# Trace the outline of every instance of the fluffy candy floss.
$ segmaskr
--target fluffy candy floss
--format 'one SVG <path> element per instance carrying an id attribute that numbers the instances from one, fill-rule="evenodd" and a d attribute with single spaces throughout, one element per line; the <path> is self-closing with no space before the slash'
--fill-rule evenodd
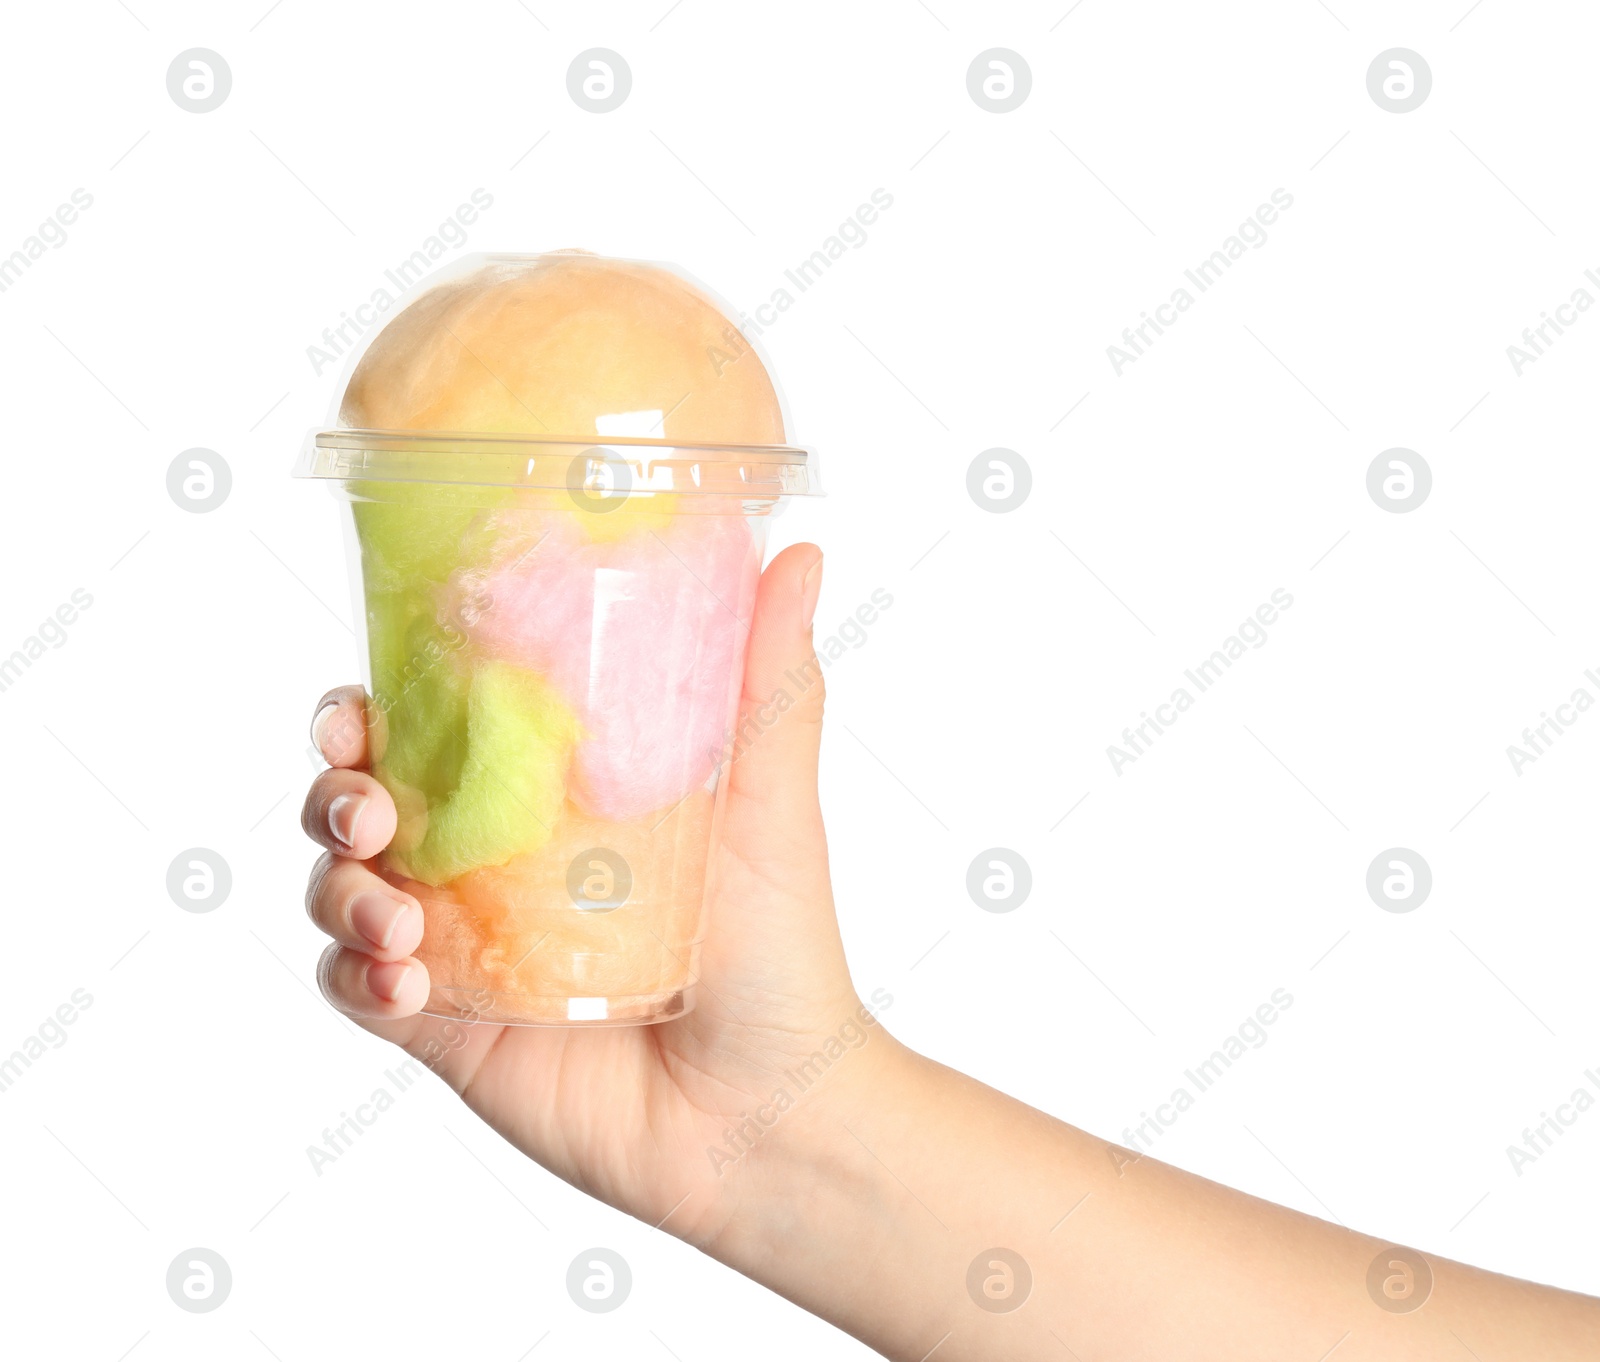
<path id="1" fill-rule="evenodd" d="M 425 938 L 417 953 L 433 979 L 446 986 L 471 981 L 465 993 L 486 989 L 498 999 L 495 1006 L 537 1020 L 566 1021 L 568 998 L 611 999 L 613 1018 L 688 987 L 692 950 L 700 935 L 708 847 L 715 803 L 711 794 L 699 790 L 672 809 L 627 824 L 591 818 L 568 802 L 546 845 L 499 868 L 476 870 L 438 889 L 401 879 L 398 885 L 417 895 L 425 910 Z M 573 892 L 575 879 L 603 873 L 612 883 L 617 863 L 626 866 L 627 895 L 619 908 L 587 908 Z M 483 1011 L 485 1020 L 497 1020 L 496 1011 L 470 996 L 463 1005 Z"/>
<path id="2" fill-rule="evenodd" d="M 805 453 L 788 445 L 781 402 L 758 352 L 715 298 L 668 267 L 559 252 L 463 261 L 372 332 L 343 392 L 336 429 L 318 433 L 305 461 L 307 475 L 338 480 L 360 555 L 360 607 L 367 651 L 370 765 L 396 803 L 397 832 L 374 866 L 424 903 L 430 1012 L 508 1022 L 652 1022 L 679 1015 L 689 1004 L 724 785 L 715 780 L 737 704 L 768 513 L 783 495 L 809 490 Z M 583 496 L 597 456 L 632 470 L 628 496 Z M 573 883 L 626 866 L 615 900 L 574 902 Z"/>
<path id="3" fill-rule="evenodd" d="M 785 440 L 781 406 L 765 366 L 714 300 L 672 271 L 640 262 L 600 259 L 582 252 L 557 252 L 534 258 L 492 258 L 470 273 L 435 286 L 394 315 L 374 337 L 347 384 L 341 411 L 342 425 L 364 429 L 496 433 L 591 439 L 627 435 L 690 443 L 779 445 Z M 637 429 L 616 429 L 619 417 L 637 417 Z"/>
<path id="4" fill-rule="evenodd" d="M 394 795 L 400 820 L 389 858 L 415 880 L 437 885 L 478 867 L 500 865 L 549 841 L 563 801 L 568 763 L 580 730 L 572 711 L 540 676 L 504 662 L 488 662 L 463 677 L 447 660 L 419 679 L 385 715 L 382 748 L 374 768 Z"/>
<path id="5" fill-rule="evenodd" d="M 382 499 L 353 500 L 352 510 L 362 555 L 362 581 L 366 593 L 402 590 L 416 592 L 445 581 L 454 569 L 488 551 L 486 524 L 494 506 L 510 501 L 510 489 L 420 484 L 354 487 L 357 497 L 365 490 Z"/>
<path id="6" fill-rule="evenodd" d="M 669 805 L 704 784 L 721 758 L 736 696 L 759 568 L 757 544 L 742 516 L 726 514 L 642 515 L 620 509 L 609 516 L 502 512 L 496 522 L 512 531 L 504 563 L 482 575 L 464 574 L 457 588 L 484 605 L 467 632 L 477 647 L 546 676 L 576 712 L 585 734 L 575 753 L 570 795 L 582 809 L 601 817 L 625 822 Z M 616 538 L 593 539 L 580 521 L 644 521 Z"/>

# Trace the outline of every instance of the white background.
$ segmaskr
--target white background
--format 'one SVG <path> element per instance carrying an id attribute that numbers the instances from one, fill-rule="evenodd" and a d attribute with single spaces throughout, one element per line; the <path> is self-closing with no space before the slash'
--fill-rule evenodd
<path id="1" fill-rule="evenodd" d="M 1505 750 L 1598 666 L 1593 395 L 1600 317 L 1589 313 L 1518 377 L 1505 349 L 1600 267 L 1600 205 L 1591 171 L 1600 21 L 1587 6 L 1291 0 L 1236 5 L 879 3 L 341 4 L 84 0 L 12 13 L 0 57 L 6 152 L 0 254 L 19 246 L 78 187 L 94 204 L 0 299 L 8 440 L 1 655 L 82 587 L 94 604 L 1 698 L 8 856 L 0 1056 L 82 988 L 94 1003 L 0 1099 L 5 1333 L 22 1354 L 92 1359 L 460 1355 L 506 1360 L 864 1356 L 861 1347 L 675 1241 L 586 1200 L 513 1152 L 427 1077 L 319 1178 L 305 1149 L 380 1084 L 398 1055 L 341 1021 L 311 990 L 319 939 L 300 907 L 311 850 L 297 828 L 314 699 L 357 673 L 335 503 L 287 470 L 337 392 L 306 351 L 478 187 L 494 196 L 463 251 L 566 248 L 674 261 L 749 310 L 879 187 L 894 206 L 763 338 L 802 442 L 819 449 L 830 497 L 791 508 L 774 531 L 827 549 L 819 633 L 885 587 L 895 603 L 832 671 L 824 779 L 840 908 L 858 986 L 894 994 L 884 1022 L 909 1044 L 1115 1140 L 1279 987 L 1295 1001 L 1250 1054 L 1160 1138 L 1161 1158 L 1391 1240 L 1578 1289 L 1599 1290 L 1600 1113 L 1589 1112 L 1519 1177 L 1505 1150 L 1600 1068 L 1592 843 L 1596 712 L 1517 775 Z M 1279 587 L 1295 598 L 1269 636 L 1120 776 L 1105 749 Z M 1279 187 L 1295 200 L 1250 254 L 1119 377 L 1105 351 Z M 615 1314 L 585 1315 L 565 1293 L 567 1263 L 594 1244 L 628 1258 L 634 1294 Z M 223 1255 L 235 1285 L 215 1314 L 181 1313 L 163 1287 L 168 1262 L 194 1245 Z M 979 912 L 964 887 L 971 859 L 997 845 L 1027 859 L 1034 888 L 1014 913 Z M 1395 845 L 1423 855 L 1435 887 L 1414 913 L 1381 912 L 1364 888 L 1368 863 Z M 179 912 L 164 888 L 168 863 L 197 845 L 227 860 L 233 892 L 215 913 Z M 567 64 L 594 45 L 625 56 L 634 89 L 615 113 L 587 113 L 566 92 Z M 1420 510 L 1392 515 L 1367 495 L 1366 467 L 1394 445 L 1421 453 L 1435 482 Z M 164 84 L 174 55 L 200 45 L 226 57 L 234 88 L 214 113 L 180 110 Z M 234 483 L 219 510 L 192 515 L 167 496 L 168 463 L 194 445 L 221 453 Z M 1027 459 L 1033 493 L 1011 514 L 985 512 L 966 493 L 967 465 L 995 445 Z M 1434 88 L 1414 113 L 1385 112 L 1365 88 L 1371 59 L 1397 45 L 1425 56 Z M 972 58 L 999 45 L 1026 58 L 1034 86 L 1014 113 L 981 110 L 965 88 Z"/>

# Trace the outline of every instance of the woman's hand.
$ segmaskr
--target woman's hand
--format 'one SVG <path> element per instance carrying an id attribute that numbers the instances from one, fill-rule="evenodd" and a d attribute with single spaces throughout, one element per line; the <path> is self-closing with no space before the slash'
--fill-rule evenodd
<path id="1" fill-rule="evenodd" d="M 383 849 L 397 826 L 393 802 L 362 768 L 366 758 L 360 690 L 331 692 L 313 729 L 333 768 L 316 779 L 303 811 L 306 831 L 326 847 L 307 894 L 312 917 L 333 939 L 319 974 L 334 1005 L 434 1067 L 490 1125 L 544 1166 L 614 1206 L 687 1239 L 897 1360 L 953 1362 L 1165 1358 L 1228 1362 L 1245 1355 L 1366 1362 L 1447 1362 L 1467 1356 L 1589 1362 L 1600 1355 L 1600 1303 L 1429 1258 L 1402 1300 L 1373 1287 L 1421 1256 L 1235 1192 L 1083 1133 L 900 1047 L 875 1023 L 850 986 L 835 919 L 816 781 L 823 694 L 820 678 L 802 689 L 822 559 L 808 544 L 780 553 L 762 577 L 748 653 L 739 732 L 750 737 L 731 764 L 723 839 L 710 882 L 709 922 L 695 1012 L 662 1025 L 588 1030 L 467 1025 L 418 1014 L 430 991 L 425 967 L 412 956 L 426 930 L 421 910 L 363 864 Z M 835 1056 L 818 1083 L 794 1080 L 819 1052 Z M 777 1090 L 799 1095 L 775 1117 Z"/>
<path id="2" fill-rule="evenodd" d="M 815 546 L 798 544 L 777 556 L 762 575 L 749 639 L 738 732 L 748 735 L 731 766 L 722 842 L 711 872 L 707 932 L 693 1013 L 662 1025 L 581 1029 L 468 1025 L 420 1014 L 429 994 L 428 970 L 414 955 L 427 926 L 419 903 L 384 882 L 367 863 L 387 846 L 397 824 L 388 792 L 364 770 L 367 759 L 362 691 L 351 686 L 328 693 L 317 712 L 312 735 L 332 767 L 313 782 L 301 817 L 307 834 L 327 849 L 312 871 L 306 902 L 314 922 L 333 939 L 318 969 L 321 987 L 332 1003 L 367 1029 L 399 1045 L 434 1068 L 484 1120 L 540 1164 L 617 1208 L 707 1246 L 731 1216 L 751 1167 L 762 1159 L 760 1120 L 784 1072 L 804 1063 L 842 1029 L 878 1053 L 893 1045 L 856 998 L 846 967 L 835 917 L 816 783 L 824 687 L 813 657 L 810 630 L 821 582 L 822 558 Z M 797 1125 L 821 1115 L 814 1099 Z M 851 1067 L 860 1074 L 869 1066 L 853 1053 Z"/>

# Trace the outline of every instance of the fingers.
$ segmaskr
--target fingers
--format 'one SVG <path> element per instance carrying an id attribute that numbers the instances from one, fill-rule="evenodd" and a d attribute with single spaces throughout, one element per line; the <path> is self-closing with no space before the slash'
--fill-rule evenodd
<path id="1" fill-rule="evenodd" d="M 415 899 L 392 887 L 361 863 L 380 852 L 393 837 L 397 819 L 391 797 L 363 770 L 370 757 L 365 696 L 361 687 L 345 686 L 330 691 L 319 701 L 312 723 L 312 740 L 332 769 L 317 776 L 305 801 L 301 824 L 312 839 L 328 849 L 315 866 L 307 892 L 307 908 L 314 922 L 334 940 L 319 961 L 318 984 L 331 1004 L 367 1030 L 399 1046 L 449 1082 L 459 1092 L 464 1091 L 503 1029 L 499 1025 L 446 1020 L 421 1013 L 431 992 L 428 971 L 412 954 L 420 944 L 424 929 L 423 912 Z"/>
<path id="2" fill-rule="evenodd" d="M 336 768 L 357 768 L 367 765 L 368 754 L 364 692 L 360 686 L 343 686 L 329 691 L 318 703 L 311 725 L 312 741 L 329 765 Z"/>
<path id="3" fill-rule="evenodd" d="M 396 826 L 396 813 L 392 799 L 377 781 L 363 772 L 333 768 L 317 776 L 308 792 L 302 812 L 302 828 L 313 841 L 340 856 L 363 860 L 378 854 L 392 839 Z"/>
<path id="4" fill-rule="evenodd" d="M 358 861 L 324 853 L 313 870 L 307 893 L 307 909 L 312 921 L 338 944 L 373 956 L 377 960 L 389 962 L 407 959 L 421 943 L 424 927 L 423 911 L 417 900 L 390 885 Z"/>
<path id="5" fill-rule="evenodd" d="M 762 574 L 752 623 L 731 775 L 731 792 L 760 805 L 774 826 L 820 824 L 817 809 L 817 769 L 824 696 L 822 672 L 811 645 L 811 627 L 822 579 L 822 554 L 814 544 L 791 545 L 776 557 Z"/>
<path id="6" fill-rule="evenodd" d="M 420 1011 L 428 999 L 430 986 L 426 966 L 413 958 L 382 961 L 362 952 L 333 944 L 326 949 L 319 963 L 318 980 L 323 993 L 336 1008 L 357 1020 L 394 1021 L 411 1017 Z"/>

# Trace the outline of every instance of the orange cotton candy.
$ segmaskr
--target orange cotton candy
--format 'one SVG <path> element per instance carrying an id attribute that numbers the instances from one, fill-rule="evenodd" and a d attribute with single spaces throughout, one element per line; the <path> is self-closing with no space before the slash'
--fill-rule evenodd
<path id="1" fill-rule="evenodd" d="M 503 1017 L 553 1022 L 657 1016 L 667 999 L 689 988 L 702 924 L 707 848 L 712 839 L 713 795 L 698 789 L 676 806 L 628 823 L 602 822 L 567 802 L 547 844 L 502 866 L 475 870 L 437 889 L 406 880 L 402 886 L 422 901 L 426 920 L 425 938 L 416 955 L 429 969 L 436 998 L 444 994 L 461 1013 L 491 1021 Z"/>

